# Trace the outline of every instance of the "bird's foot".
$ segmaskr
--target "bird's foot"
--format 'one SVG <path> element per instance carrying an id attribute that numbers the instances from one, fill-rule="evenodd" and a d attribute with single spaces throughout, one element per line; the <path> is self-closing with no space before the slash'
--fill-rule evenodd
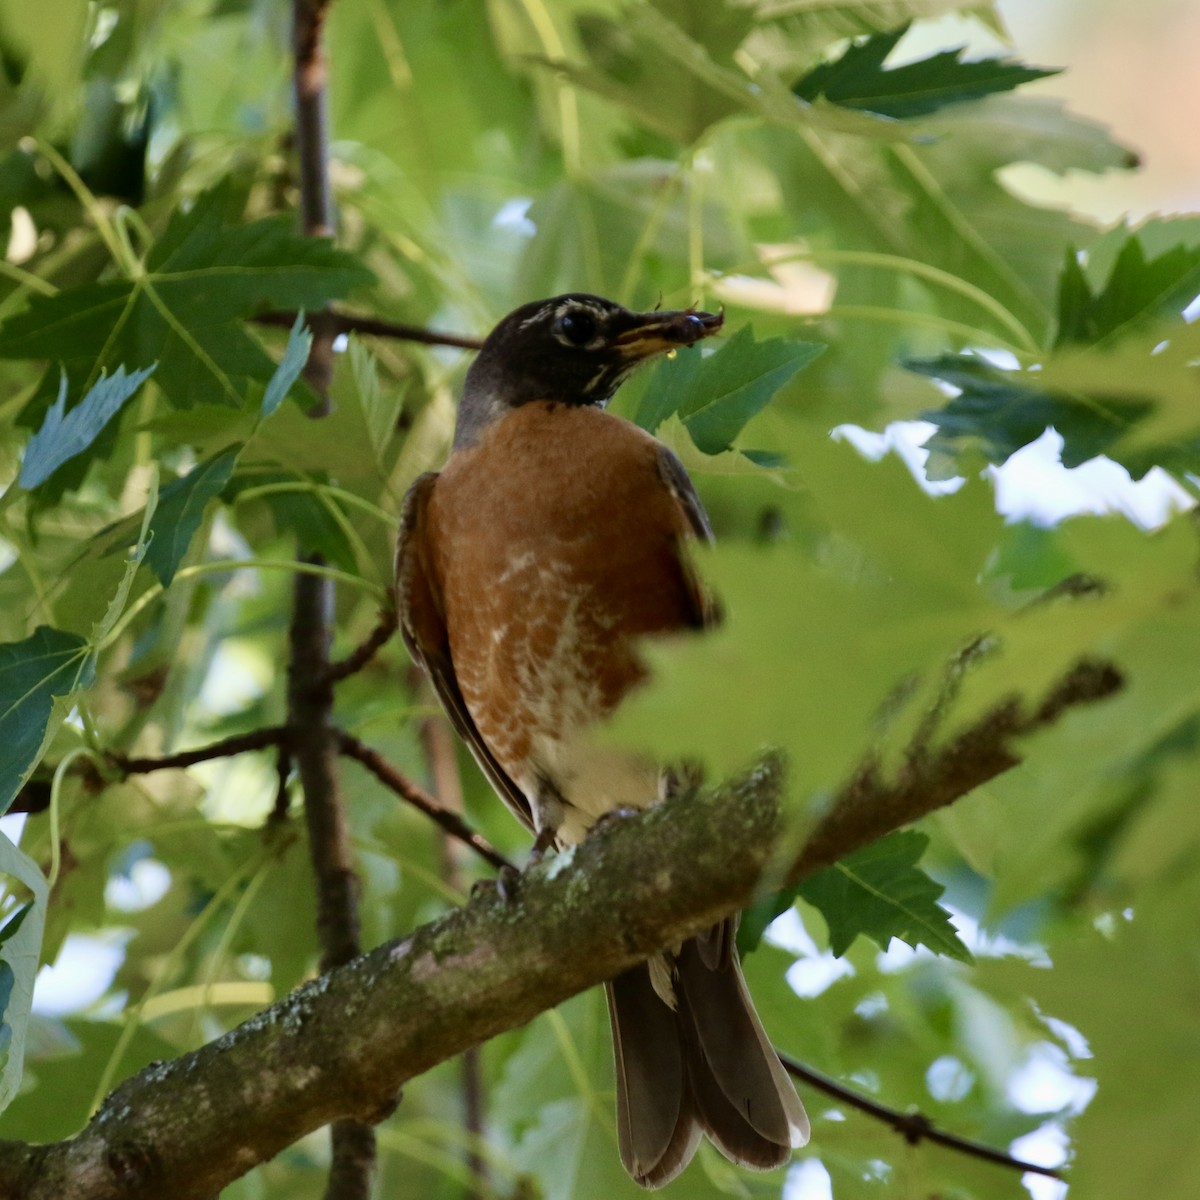
<path id="1" fill-rule="evenodd" d="M 548 849 L 554 846 L 555 838 L 555 831 L 551 829 L 543 829 L 537 836 L 524 869 L 520 870 L 509 864 L 502 866 L 494 879 L 484 879 L 476 881 L 471 887 L 471 898 L 493 891 L 507 904 L 515 901 L 523 875 L 543 860 Z"/>
<path id="2" fill-rule="evenodd" d="M 704 784 L 704 774 L 703 765 L 695 759 L 683 759 L 664 768 L 660 777 L 660 791 L 662 800 L 668 799 L 698 790 Z"/>
<path id="3" fill-rule="evenodd" d="M 469 894 L 469 903 L 495 894 L 503 903 L 510 904 L 515 901 L 519 888 L 522 872 L 510 864 L 506 864 L 498 869 L 497 875 L 493 878 L 482 878 L 475 881 L 471 886 Z"/>
<path id="4" fill-rule="evenodd" d="M 495 882 L 497 893 L 502 901 L 507 904 L 515 903 L 522 872 L 512 865 L 505 865 L 500 870 Z"/>
<path id="5" fill-rule="evenodd" d="M 557 829 L 549 827 L 543 827 L 538 833 L 530 853 L 525 869 L 527 871 L 542 861 L 547 851 L 555 845 Z"/>
<path id="6" fill-rule="evenodd" d="M 641 810 L 630 806 L 622 806 L 609 809 L 600 815 L 590 828 L 589 834 L 597 832 L 613 824 L 638 815 Z"/>

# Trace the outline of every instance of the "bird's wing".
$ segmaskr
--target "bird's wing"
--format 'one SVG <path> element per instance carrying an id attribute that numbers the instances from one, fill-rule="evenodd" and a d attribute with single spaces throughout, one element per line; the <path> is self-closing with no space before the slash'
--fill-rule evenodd
<path id="1" fill-rule="evenodd" d="M 666 446 L 659 445 L 657 466 L 660 478 L 678 504 L 695 539 L 706 544 L 714 543 L 714 535 L 708 516 L 685 467 L 675 453 Z M 705 587 L 685 547 L 681 545 L 678 549 L 681 566 L 692 602 L 695 626 L 699 628 L 711 628 L 720 622 L 720 608 L 715 598 Z"/>
<path id="2" fill-rule="evenodd" d="M 425 670 L 454 729 L 464 740 L 492 786 L 522 822 L 532 830 L 534 826 L 529 801 L 495 759 L 475 725 L 458 684 L 451 655 L 438 583 L 422 552 L 421 534 L 428 502 L 438 474 L 428 472 L 417 479 L 408 492 L 402 510 L 395 569 L 398 618 L 403 640 L 414 660 Z"/>

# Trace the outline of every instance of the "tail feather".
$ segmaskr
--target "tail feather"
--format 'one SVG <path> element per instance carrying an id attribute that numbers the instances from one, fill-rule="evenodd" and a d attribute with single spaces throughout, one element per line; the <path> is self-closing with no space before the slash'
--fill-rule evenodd
<path id="1" fill-rule="evenodd" d="M 676 986 L 680 1019 L 688 1049 L 686 1060 L 701 1116 L 712 1139 L 732 1160 L 766 1170 L 786 1162 L 792 1148 L 808 1142 L 809 1124 L 805 1111 L 760 1022 L 747 989 L 735 951 L 724 969 L 709 969 L 696 945 L 685 942 L 676 959 Z M 725 1104 L 715 1102 L 718 1094 Z"/>
<path id="2" fill-rule="evenodd" d="M 702 1133 L 686 1082 L 683 1049 L 677 1030 L 676 1015 L 655 992 L 648 967 L 643 964 L 624 973 L 606 985 L 616 1069 L 618 1143 L 622 1161 L 630 1175 L 643 1187 L 658 1188 L 673 1179 L 691 1159 Z"/>
<path id="3" fill-rule="evenodd" d="M 733 946 L 732 924 L 684 944 L 672 960 L 676 1007 L 670 1007 L 655 990 L 647 966 L 630 969 L 607 986 L 616 1062 L 618 1129 L 622 1161 L 633 1178 L 645 1187 L 659 1187 L 673 1179 L 689 1163 L 703 1131 L 731 1161 L 762 1170 L 785 1164 L 793 1147 L 807 1142 L 809 1130 L 806 1114 L 754 1011 Z"/>

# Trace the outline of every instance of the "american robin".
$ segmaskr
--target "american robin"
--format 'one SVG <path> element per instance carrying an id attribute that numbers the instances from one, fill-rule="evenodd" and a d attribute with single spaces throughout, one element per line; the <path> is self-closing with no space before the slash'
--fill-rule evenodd
<path id="1" fill-rule="evenodd" d="M 428 673 L 445 710 L 498 794 L 536 835 L 536 850 L 577 844 L 605 812 L 651 806 L 669 789 L 669 773 L 625 752 L 592 744 L 587 735 L 646 674 L 638 643 L 647 636 L 705 627 L 714 612 L 689 559 L 687 542 L 713 536 L 703 507 L 679 458 L 649 434 L 603 409 L 620 383 L 644 360 L 697 342 L 721 328 L 723 316 L 694 311 L 633 312 L 595 295 L 569 294 L 524 305 L 505 317 L 490 334 L 467 374 L 451 455 L 443 471 L 419 477 L 406 498 L 397 555 L 397 593 L 402 633 L 411 654 Z M 660 1187 L 686 1167 L 704 1132 L 731 1161 L 764 1170 L 782 1165 L 809 1134 L 806 1114 L 754 1011 L 739 965 L 731 920 L 615 978 L 607 987 L 616 1065 L 618 1134 L 622 1162 L 638 1184 Z"/>

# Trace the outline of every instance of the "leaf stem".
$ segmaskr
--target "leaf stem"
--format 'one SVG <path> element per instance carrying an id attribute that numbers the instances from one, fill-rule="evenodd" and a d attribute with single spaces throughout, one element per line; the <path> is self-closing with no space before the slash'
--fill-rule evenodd
<path id="1" fill-rule="evenodd" d="M 689 288 L 693 294 L 689 300 L 695 304 L 702 299 L 707 279 L 704 265 L 703 218 L 703 202 L 700 181 L 703 168 L 709 164 L 707 158 L 701 148 L 695 147 L 689 157 L 689 170 L 687 174 L 688 190 L 688 268 Z"/>
<path id="2" fill-rule="evenodd" d="M 582 172 L 582 144 L 577 95 L 572 84 L 560 74 L 556 74 L 554 85 L 558 103 L 564 167 L 569 177 L 578 178 Z M 567 51 L 545 0 L 519 0 L 547 57 L 555 61 L 567 60 Z"/>
<path id="3" fill-rule="evenodd" d="M 48 874 L 48 886 L 52 892 L 57 882 L 61 868 L 60 807 L 60 801 L 63 782 L 72 763 L 79 758 L 88 758 L 97 763 L 101 760 L 88 747 L 78 746 L 69 751 L 55 769 L 50 791 L 49 812 L 50 863 Z"/>
<path id="4" fill-rule="evenodd" d="M 894 145 L 888 148 L 895 162 L 923 192 L 958 237 L 975 254 L 1009 287 L 1029 305 L 1031 311 L 1042 317 L 1049 317 L 1045 304 L 1011 265 L 977 230 L 910 145 Z"/>
<path id="5" fill-rule="evenodd" d="M 660 229 L 670 205 L 675 199 L 684 179 L 684 163 L 677 163 L 660 188 L 654 203 L 643 225 L 631 254 L 616 297 L 621 304 L 631 306 L 635 288 L 642 272 L 646 255 Z"/>
<path id="6" fill-rule="evenodd" d="M 264 857 L 237 901 L 212 953 L 202 986 L 200 1002 L 193 1011 L 192 1029 L 198 1041 L 203 1040 L 200 1022 L 202 1015 L 213 1007 L 213 992 L 216 985 L 216 976 L 228 955 L 229 949 L 259 891 L 266 880 L 274 863 L 273 857 Z"/>
<path id="7" fill-rule="evenodd" d="M 297 560 L 249 559 L 216 560 L 184 567 L 175 573 L 174 580 L 216 573 L 227 573 L 244 569 L 271 570 L 318 576 L 349 585 L 372 595 L 382 604 L 387 600 L 388 592 L 382 585 L 373 583 L 357 575 L 324 565 Z M 137 615 L 164 592 L 163 584 L 155 583 L 138 597 L 117 622 L 98 648 L 103 651 L 117 641 Z"/>
<path id="8" fill-rule="evenodd" d="M 42 295 L 51 296 L 58 294 L 59 289 L 54 285 L 38 276 L 4 259 L 0 257 L 0 276 L 6 276 L 21 286 L 37 292 Z"/>
<path id="9" fill-rule="evenodd" d="M 376 565 L 361 536 L 333 500 L 351 498 L 354 502 L 361 499 L 342 489 L 327 486 L 309 480 L 260 485 L 256 487 L 244 489 L 235 499 L 235 504 L 246 500 L 277 494 L 308 494 L 315 498 L 346 538 L 354 552 L 356 561 L 378 576 Z M 394 530 L 396 523 L 384 510 L 362 499 L 359 506 L 384 520 Z"/>
<path id="10" fill-rule="evenodd" d="M 959 338 L 969 344 L 985 344 L 1008 350 L 1016 355 L 1022 353 L 1021 348 L 998 334 L 934 314 L 929 314 L 869 305 L 834 305 L 825 311 L 803 318 L 805 324 L 816 324 L 826 319 L 863 320 L 937 330 Z"/>
<path id="11" fill-rule="evenodd" d="M 334 498 L 374 516 L 394 532 L 398 524 L 398 517 L 370 501 L 344 488 L 313 480 L 297 480 L 258 485 L 246 488 L 239 492 L 234 503 L 275 494 L 302 493 L 323 494 Z"/>
<path id="12" fill-rule="evenodd" d="M 759 267 L 767 268 L 794 261 L 867 266 L 909 274 L 962 296 L 993 316 L 1011 333 L 1028 353 L 1037 354 L 1041 349 L 1027 329 L 1010 310 L 988 293 L 956 275 L 927 263 L 900 255 L 871 251 L 802 249 L 780 255 L 772 255 L 762 259 L 728 268 L 723 274 L 741 273 Z"/>
<path id="13" fill-rule="evenodd" d="M 113 223 L 100 202 L 73 167 L 50 142 L 44 139 L 36 139 L 37 149 L 51 164 L 74 194 L 95 225 L 111 256 L 129 278 L 133 278 L 138 272 L 139 264 L 124 239 L 118 235 Z"/>

